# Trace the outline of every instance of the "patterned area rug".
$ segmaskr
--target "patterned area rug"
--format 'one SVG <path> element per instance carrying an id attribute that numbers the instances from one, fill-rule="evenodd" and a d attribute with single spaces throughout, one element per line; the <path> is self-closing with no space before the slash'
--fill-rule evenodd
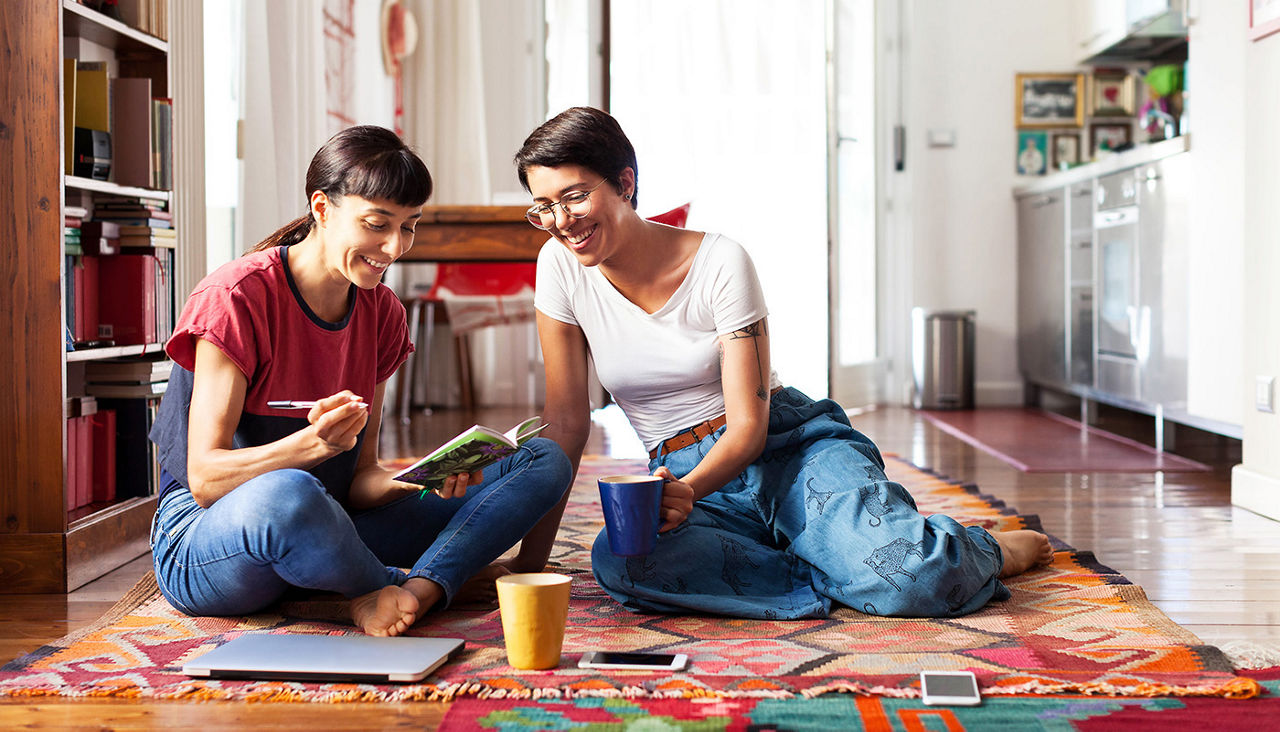
<path id="1" fill-rule="evenodd" d="M 985 696 L 1028 694 L 1101 694 L 1132 697 L 1183 696 L 1252 697 L 1263 689 L 1254 679 L 1238 677 L 1220 649 L 1204 645 L 1152 606 L 1141 589 L 1089 555 L 1060 545 L 1053 564 L 1010 581 L 1013 598 L 958 619 L 880 618 L 843 607 L 824 620 L 762 621 L 703 616 L 636 615 L 624 611 L 596 585 L 589 571 L 589 546 L 602 525 L 594 483 L 597 476 L 644 470 L 641 461 L 584 459 L 552 558 L 555 568 L 575 578 L 561 667 L 548 671 L 520 671 L 507 666 L 497 610 L 452 610 L 432 615 L 413 629 L 413 635 L 465 637 L 468 650 L 424 684 L 378 685 L 192 680 L 179 673 L 183 663 L 234 637 L 251 632 L 354 634 L 356 630 L 341 620 L 346 604 L 334 597 L 288 601 L 261 615 L 226 618 L 189 618 L 175 611 L 146 579 L 97 624 L 0 667 L 1 694 L 294 701 L 450 700 L 470 696 L 488 699 L 673 698 L 785 699 L 845 691 L 907 699 L 918 697 L 917 674 L 921 668 L 974 670 Z M 1020 516 L 993 497 L 891 458 L 888 473 L 911 491 L 923 512 L 940 512 L 993 529 L 1039 528 L 1036 517 Z M 691 667 L 680 674 L 576 669 L 579 654 L 591 649 L 688 653 Z"/>
<path id="2" fill-rule="evenodd" d="M 451 732 L 482 730 L 521 732 L 537 730 L 746 730 L 948 730 L 1078 730 L 1084 732 L 1151 730 L 1256 730 L 1280 716 L 1280 667 L 1254 673 L 1266 690 L 1266 696 L 1245 701 L 1217 698 L 1167 698 L 1104 697 L 1075 695 L 990 697 L 977 707 L 929 707 L 916 698 L 909 699 L 870 695 L 831 694 L 811 699 L 722 698 L 676 699 L 583 697 L 546 700 L 481 699 L 473 697 L 456 700 L 450 707 L 440 727 Z"/>

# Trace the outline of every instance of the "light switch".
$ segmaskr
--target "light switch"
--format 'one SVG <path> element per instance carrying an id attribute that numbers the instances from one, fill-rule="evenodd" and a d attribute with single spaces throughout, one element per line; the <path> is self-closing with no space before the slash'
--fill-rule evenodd
<path id="1" fill-rule="evenodd" d="M 934 148 L 945 148 L 954 147 L 956 143 L 956 135 L 954 129 L 929 129 L 927 132 L 927 138 L 928 146 Z"/>
<path id="2" fill-rule="evenodd" d="M 1268 376 L 1257 376 L 1255 387 L 1255 406 L 1258 411 L 1263 412 L 1274 413 L 1274 384 L 1275 378 Z"/>

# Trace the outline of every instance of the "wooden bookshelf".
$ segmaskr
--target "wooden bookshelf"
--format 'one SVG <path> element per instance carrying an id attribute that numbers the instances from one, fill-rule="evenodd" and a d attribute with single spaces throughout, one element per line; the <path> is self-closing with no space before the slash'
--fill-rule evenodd
<path id="1" fill-rule="evenodd" d="M 170 44 L 69 0 L 25 0 L 0 3 L 0 48 L 4 48 L 6 62 L 0 66 L 0 97 L 14 102 L 0 109 L 0 160 L 6 161 L 0 186 L 0 241 L 10 242 L 8 254 L 0 259 L 0 278 L 8 284 L 0 294 L 0 327 L 13 334 L 13 356 L 0 361 L 0 383 L 10 397 L 0 401 L 0 431 L 10 443 L 0 456 L 0 593 L 44 593 L 69 591 L 145 553 L 155 496 L 129 497 L 67 511 L 68 469 L 64 407 L 74 375 L 83 373 L 83 362 L 161 351 L 158 343 L 66 352 L 64 302 L 63 207 L 69 195 L 82 199 L 104 194 L 170 200 L 170 193 L 63 175 L 64 140 L 62 86 L 64 37 L 83 39 L 114 54 L 121 73 L 158 79 L 157 96 L 170 96 L 166 83 Z"/>

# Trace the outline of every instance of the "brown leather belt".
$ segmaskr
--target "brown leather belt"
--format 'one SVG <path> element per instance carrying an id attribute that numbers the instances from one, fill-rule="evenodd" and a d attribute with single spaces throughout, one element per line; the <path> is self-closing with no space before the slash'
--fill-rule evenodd
<path id="1" fill-rule="evenodd" d="M 726 416 L 723 414 L 718 417 L 703 422 L 681 431 L 672 437 L 664 441 L 660 445 L 649 452 L 649 456 L 652 460 L 662 454 L 670 453 L 693 444 L 712 434 L 727 423 Z M 770 395 L 775 395 L 783 387 L 778 387 L 771 390 Z"/>

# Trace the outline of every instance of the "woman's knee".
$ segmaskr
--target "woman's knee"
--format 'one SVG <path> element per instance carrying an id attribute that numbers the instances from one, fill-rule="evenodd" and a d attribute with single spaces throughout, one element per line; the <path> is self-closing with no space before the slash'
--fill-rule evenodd
<path id="1" fill-rule="evenodd" d="M 296 469 L 282 469 L 261 475 L 241 485 L 221 500 L 226 501 L 230 498 L 230 506 L 236 511 L 244 525 L 266 522 L 276 525 L 303 526 L 318 521 L 327 522 L 336 507 L 322 483 L 308 472 Z"/>
<path id="2" fill-rule="evenodd" d="M 536 468 L 535 474 L 538 478 L 535 487 L 548 505 L 553 505 L 561 499 L 568 488 L 572 478 L 572 465 L 565 453 L 558 443 L 546 438 L 533 438 L 524 445 L 532 455 L 532 466 Z"/>

